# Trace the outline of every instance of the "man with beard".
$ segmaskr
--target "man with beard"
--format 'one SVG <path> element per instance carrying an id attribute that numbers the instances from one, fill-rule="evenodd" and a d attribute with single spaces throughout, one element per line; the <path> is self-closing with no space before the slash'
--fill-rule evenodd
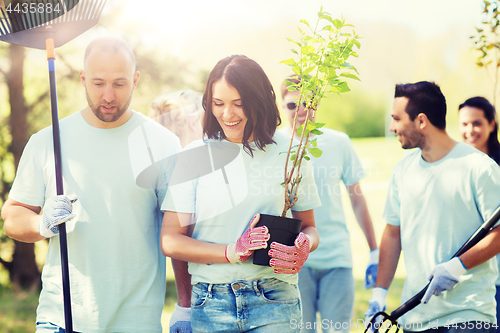
<path id="1" fill-rule="evenodd" d="M 164 199 L 172 162 L 167 158 L 180 151 L 179 140 L 175 135 L 145 116 L 129 108 L 133 92 L 138 83 L 139 73 L 135 68 L 135 58 L 132 50 L 125 42 L 116 38 L 107 37 L 94 40 L 87 47 L 84 58 L 84 70 L 80 71 L 81 82 L 85 89 L 88 105 L 84 109 L 60 120 L 63 183 L 65 195 L 56 196 L 54 157 L 51 128 L 45 128 L 31 137 L 24 150 L 9 197 L 2 209 L 5 231 L 10 237 L 23 242 L 34 242 L 50 238 L 47 256 L 42 275 L 43 286 L 37 311 L 37 332 L 64 332 L 64 318 L 59 249 L 58 225 L 63 222 L 67 223 L 68 239 L 69 269 L 74 331 L 79 332 L 162 332 L 161 320 L 165 291 L 165 260 L 160 251 L 159 238 L 162 216 L 159 206 Z M 184 299 L 178 301 L 188 308 L 190 291 L 186 290 Z"/>
<path id="2" fill-rule="evenodd" d="M 390 130 L 395 132 L 404 149 L 418 148 L 397 164 L 392 173 L 384 215 L 387 224 L 381 240 L 379 269 L 376 284 L 365 316 L 368 321 L 377 312 L 385 309 L 385 299 L 396 270 L 401 251 L 403 251 L 407 276 L 403 289 L 401 303 L 405 302 L 419 291 L 431 280 L 430 286 L 421 300 L 422 304 L 400 318 L 399 323 L 406 332 L 417 331 L 442 332 L 494 332 L 495 308 L 495 281 L 498 273 L 495 255 L 500 252 L 500 228 L 495 228 L 481 241 L 461 256 L 450 260 L 452 256 L 485 220 L 489 218 L 500 204 L 500 168 L 486 155 L 465 143 L 453 141 L 445 131 L 446 101 L 438 86 L 430 82 L 396 85 Z"/>

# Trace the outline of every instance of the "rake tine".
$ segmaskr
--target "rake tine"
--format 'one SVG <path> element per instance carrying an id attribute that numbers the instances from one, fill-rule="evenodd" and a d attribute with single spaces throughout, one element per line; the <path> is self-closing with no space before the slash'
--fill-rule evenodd
<path id="1" fill-rule="evenodd" d="M 14 23 L 12 24 L 15 25 L 15 31 L 20 31 L 22 30 L 21 23 L 19 16 L 20 15 L 14 14 L 13 13 L 14 21 L 10 23 Z"/>
<path id="2" fill-rule="evenodd" d="M 31 15 L 26 15 L 28 24 L 29 26 L 29 28 L 31 28 L 35 27 L 35 23 L 34 25 L 33 22 Z"/>
<path id="3" fill-rule="evenodd" d="M 77 19 L 79 20 L 83 20 L 85 19 L 86 3 L 85 3 L 80 4 L 80 5 L 76 14 L 77 14 Z"/>
<path id="4" fill-rule="evenodd" d="M 89 18 L 92 19 L 94 19 L 96 11 L 97 11 L 98 7 L 98 2 L 96 1 L 92 3 L 91 9 L 89 14 Z"/>
<path id="5" fill-rule="evenodd" d="M 70 12 L 71 12 L 71 18 L 68 18 L 68 21 L 75 21 L 76 15 L 77 17 L 77 11 L 78 13 L 80 6 L 81 8 L 81 3 L 77 3 L 79 4 L 76 4 Z M 74 1 L 71 1 L 72 5 Z"/>
<path id="6" fill-rule="evenodd" d="M 90 1 L 85 3 L 86 5 L 84 11 L 83 17 L 84 19 L 88 19 L 89 13 L 91 8 Z"/>
<path id="7" fill-rule="evenodd" d="M 100 16 L 103 10 L 107 0 L 101 0 L 101 2 L 100 7 L 97 14 L 97 19 Z"/>
<path id="8" fill-rule="evenodd" d="M 29 29 L 29 25 L 28 27 L 26 20 L 26 15 L 23 15 L 19 17 L 21 25 L 22 30 L 24 30 Z"/>
<path id="9" fill-rule="evenodd" d="M 0 17 L 0 22 L 2 26 L 0 26 L 0 37 L 1 35 L 5 35 L 8 33 L 5 31 L 5 27 L 3 23 L 4 18 L 2 17 Z"/>
<path id="10" fill-rule="evenodd" d="M 0 10 L 2 14 L 2 19 L 0 20 L 1 26 L 2 24 L 3 29 L 5 32 L 5 34 L 8 34 L 12 32 L 12 29 L 10 28 L 9 21 L 8 22 L 7 17 L 3 9 L 4 8 L 0 8 Z M 4 22 L 4 20 L 7 25 L 7 28 L 4 23 Z"/>
<path id="11" fill-rule="evenodd" d="M 58 3 L 56 4 L 59 5 L 60 9 L 64 11 L 64 14 L 60 15 L 57 19 L 57 22 L 60 23 L 65 22 L 67 14 L 67 9 L 64 0 L 54 0 Z"/>
<path id="12" fill-rule="evenodd" d="M 42 4 L 44 4 L 44 10 L 42 14 L 42 15 L 45 14 L 45 21 L 47 25 L 49 24 L 51 19 L 52 13 L 53 12 L 49 13 L 48 14 L 47 5 L 50 1 L 51 0 L 44 2 L 42 0 Z"/>
<path id="13" fill-rule="evenodd" d="M 56 5 L 56 1 L 55 0 L 51 0 L 51 4 L 53 9 L 52 14 L 52 19 L 50 19 L 54 22 L 52 23 L 56 23 L 56 21 L 58 17 L 55 11 L 54 10 Z"/>
<path id="14" fill-rule="evenodd" d="M 97 13 L 98 13 L 99 7 L 100 4 L 98 0 L 94 0 L 96 1 L 92 1 L 91 10 L 89 14 L 89 19 L 93 19 L 95 18 Z"/>
<path id="15" fill-rule="evenodd" d="M 101 14 L 103 10 L 106 3 L 106 0 L 100 0 L 100 7 L 97 14 L 96 18 L 100 17 Z"/>

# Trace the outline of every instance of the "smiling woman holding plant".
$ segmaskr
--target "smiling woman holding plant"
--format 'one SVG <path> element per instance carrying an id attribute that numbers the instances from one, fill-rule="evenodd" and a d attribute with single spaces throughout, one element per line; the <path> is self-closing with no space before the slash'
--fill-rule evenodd
<path id="1" fill-rule="evenodd" d="M 255 249 L 266 248 L 269 235 L 267 227 L 255 227 L 260 213 L 281 215 L 285 189 L 282 185 L 286 155 L 281 153 L 289 147 L 289 137 L 275 130 L 281 121 L 273 88 L 262 68 L 254 61 L 242 55 L 234 55 L 220 60 L 210 74 L 203 100 L 205 110 L 204 129 L 207 139 L 188 145 L 186 149 L 205 147 L 211 152 L 215 152 L 218 143 L 233 144 L 239 152 L 234 161 L 207 175 L 171 187 L 162 208 L 165 212 L 161 235 L 162 250 L 166 256 L 189 263 L 189 271 L 193 288 L 191 302 L 191 323 L 194 332 L 299 332 L 298 324 L 291 328 L 291 321 L 301 322 L 301 306 L 297 283 L 297 275 L 308 256 L 319 244 L 319 237 L 315 227 L 313 209 L 320 205 L 310 163 L 304 163 L 301 170 L 303 191 L 298 194 L 299 200 L 292 209 L 292 216 L 303 221 L 301 231 L 292 246 L 275 243 L 270 245 L 271 267 L 254 265 L 249 259 Z M 185 275 L 186 266 L 179 265 L 175 268 L 176 277 Z M 198 162 L 192 160 L 191 165 L 198 166 Z"/>

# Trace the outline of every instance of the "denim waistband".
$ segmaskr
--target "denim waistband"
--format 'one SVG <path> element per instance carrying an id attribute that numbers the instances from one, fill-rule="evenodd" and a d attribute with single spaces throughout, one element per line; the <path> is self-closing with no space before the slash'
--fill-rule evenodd
<path id="1" fill-rule="evenodd" d="M 277 284 L 288 284 L 288 283 L 275 278 L 265 278 L 267 279 L 247 280 L 237 280 L 230 283 L 224 284 L 212 284 L 208 283 L 200 282 L 193 286 L 208 291 L 208 293 L 215 292 L 229 292 L 233 293 L 237 291 L 245 291 L 254 290 L 258 295 L 263 288 L 268 288 Z"/>

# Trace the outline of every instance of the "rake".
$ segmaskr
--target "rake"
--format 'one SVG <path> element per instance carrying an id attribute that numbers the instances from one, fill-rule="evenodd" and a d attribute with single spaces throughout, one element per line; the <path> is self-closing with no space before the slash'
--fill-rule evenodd
<path id="1" fill-rule="evenodd" d="M 397 322 L 399 318 L 420 304 L 422 298 L 426 292 L 430 284 L 430 281 L 422 290 L 402 305 L 393 311 L 390 315 L 385 312 L 379 312 L 374 315 L 365 329 L 365 333 L 372 332 L 377 333 L 380 329 L 385 327 L 387 333 L 391 328 L 395 328 L 395 333 L 399 332 L 400 326 Z M 452 257 L 453 258 L 458 257 L 470 249 L 485 237 L 493 226 L 500 218 L 500 205 L 494 212 L 490 218 L 483 223 Z M 377 323 L 376 319 L 378 316 L 382 316 L 382 322 Z"/>
<path id="2" fill-rule="evenodd" d="M 97 23 L 106 1 L 102 0 L 0 0 L 0 40 L 9 43 L 37 49 L 46 49 L 49 71 L 51 108 L 56 181 L 56 195 L 63 195 L 63 188 L 61 158 L 61 144 L 60 140 L 55 69 L 55 48 L 63 45 L 92 27 Z M 63 293 L 65 324 L 66 332 L 73 333 L 71 306 L 66 227 L 66 226 L 63 222 L 59 227 Z"/>

